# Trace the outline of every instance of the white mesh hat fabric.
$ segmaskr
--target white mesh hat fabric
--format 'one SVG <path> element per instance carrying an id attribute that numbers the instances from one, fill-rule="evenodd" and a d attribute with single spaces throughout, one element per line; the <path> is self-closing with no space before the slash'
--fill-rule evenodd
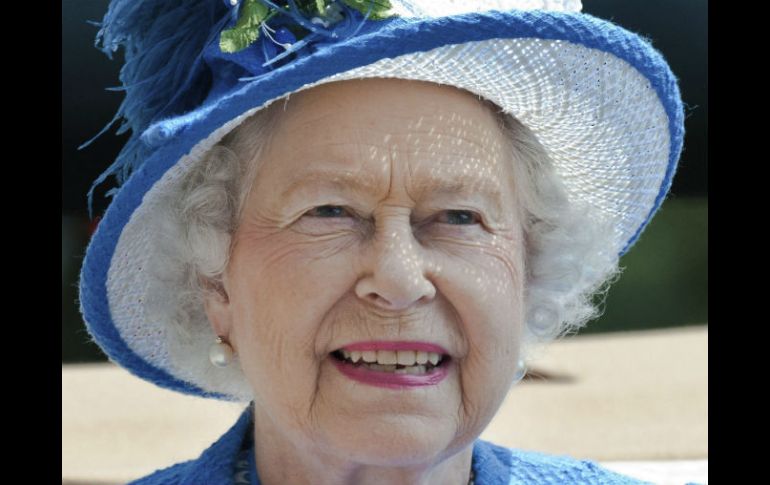
<path id="1" fill-rule="evenodd" d="M 428 81 L 460 87 L 490 100 L 517 118 L 534 132 L 552 157 L 572 199 L 590 202 L 599 216 L 615 222 L 616 234 L 614 251 L 618 253 L 645 221 L 659 194 L 668 163 L 670 147 L 667 115 L 649 81 L 626 62 L 604 52 L 564 41 L 531 38 L 527 39 L 496 39 L 442 47 L 389 59 L 332 76 L 302 88 L 307 89 L 320 84 L 356 78 L 387 77 Z M 175 340 L 167 338 L 170 332 L 163 307 L 165 300 L 161 281 L 148 275 L 148 270 L 159 271 L 174 263 L 160 256 L 164 238 L 175 237 L 167 228 L 155 228 L 148 224 L 154 211 L 163 210 L 164 195 L 176 189 L 183 174 L 226 134 L 269 102 L 230 121 L 201 142 L 154 185 L 123 231 L 114 254 L 108 277 L 108 298 L 113 321 L 127 344 L 147 362 L 208 391 L 224 393 L 236 400 L 251 400 L 247 384 L 239 375 L 240 384 L 230 386 L 225 375 L 240 372 L 237 366 L 221 369 L 210 366 L 207 350 L 215 337 L 212 330 L 208 340 L 193 343 L 196 355 L 177 355 Z"/>
<path id="2" fill-rule="evenodd" d="M 391 0 L 392 10 L 396 15 L 403 17 L 437 17 L 461 14 L 471 12 L 480 12 L 494 10 L 504 11 L 513 9 L 524 10 L 541 10 L 559 12 L 580 12 L 582 8 L 581 0 L 446 0 Z"/>

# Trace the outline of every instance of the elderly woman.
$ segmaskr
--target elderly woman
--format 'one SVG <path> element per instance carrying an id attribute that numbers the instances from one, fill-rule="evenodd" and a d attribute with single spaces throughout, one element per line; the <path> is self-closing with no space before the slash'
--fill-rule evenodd
<path id="1" fill-rule="evenodd" d="M 579 13 L 579 2 L 548 2 L 531 11 L 532 2 L 394 2 L 340 1 L 298 2 L 191 0 L 175 2 L 114 0 L 99 33 L 107 51 L 126 44 L 124 116 L 134 135 L 107 174 L 117 173 L 122 184 L 89 246 L 81 281 L 81 302 L 88 329 L 111 359 L 139 376 L 167 388 L 204 397 L 249 403 L 238 423 L 198 458 L 157 472 L 134 483 L 193 484 L 402 484 L 637 483 L 587 461 L 505 448 L 478 439 L 526 368 L 524 362 L 537 346 L 577 329 L 597 315 L 591 297 L 618 273 L 618 259 L 638 237 L 667 192 L 682 145 L 682 109 L 674 79 L 661 57 L 633 33 Z"/>

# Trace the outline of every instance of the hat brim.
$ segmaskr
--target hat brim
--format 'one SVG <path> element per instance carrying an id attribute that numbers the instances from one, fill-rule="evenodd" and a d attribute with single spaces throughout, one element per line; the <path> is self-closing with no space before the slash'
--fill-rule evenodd
<path id="1" fill-rule="evenodd" d="M 670 187 L 682 146 L 684 130 L 682 104 L 676 80 L 662 56 L 640 37 L 613 24 L 584 14 L 513 11 L 477 13 L 430 19 L 394 19 L 378 22 L 366 33 L 323 48 L 241 86 L 190 113 L 154 125 L 149 135 L 158 148 L 130 177 L 115 196 L 93 236 L 86 254 L 80 280 L 81 309 L 88 329 L 109 358 L 138 376 L 168 389 L 199 396 L 230 400 L 242 399 L 207 382 L 196 382 L 195 376 L 182 377 L 169 358 L 162 331 L 153 327 L 141 310 L 148 279 L 142 271 L 147 247 L 136 241 L 147 237 L 144 222 L 154 201 L 214 144 L 251 114 L 286 95 L 324 83 L 366 77 L 390 77 L 429 81 L 461 87 L 490 100 L 531 128 L 554 159 L 571 196 L 588 201 L 607 217 L 617 219 L 617 252 L 622 255 L 635 242 L 664 199 Z"/>

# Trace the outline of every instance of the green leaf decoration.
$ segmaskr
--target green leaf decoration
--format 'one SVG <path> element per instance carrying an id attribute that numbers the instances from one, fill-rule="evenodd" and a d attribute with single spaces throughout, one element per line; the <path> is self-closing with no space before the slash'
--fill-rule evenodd
<path id="1" fill-rule="evenodd" d="M 219 45 L 221 50 L 226 53 L 234 53 L 245 49 L 259 38 L 261 25 L 279 13 L 281 10 L 269 8 L 259 0 L 241 0 L 239 18 L 234 27 L 221 32 Z M 341 9 L 330 0 L 295 0 L 298 9 L 305 14 L 313 16 L 317 14 L 328 23 L 333 23 L 341 18 L 339 13 Z M 390 0 L 340 0 L 346 5 L 359 11 L 365 16 L 368 11 L 370 20 L 380 20 L 392 16 Z M 282 8 L 288 10 L 289 8 L 285 1 L 277 4 Z M 298 40 L 304 36 L 298 32 L 294 32 Z M 337 10 L 332 13 L 328 10 Z"/>
<path id="2" fill-rule="evenodd" d="M 236 29 L 235 28 L 222 31 L 220 38 L 220 49 L 226 53 L 234 53 L 243 50 L 259 38 L 259 28 Z"/>
<path id="3" fill-rule="evenodd" d="M 239 19 L 233 28 L 222 31 L 220 37 L 220 48 L 223 52 L 232 53 L 242 50 L 258 39 L 260 26 L 270 12 L 268 7 L 257 0 L 243 0 L 240 11 Z"/>
<path id="4" fill-rule="evenodd" d="M 390 11 L 392 7 L 389 0 L 342 0 L 342 2 L 348 6 L 357 10 L 365 15 L 371 7 L 371 11 L 369 15 L 369 19 L 376 20 L 381 20 L 389 17 L 393 15 Z"/>

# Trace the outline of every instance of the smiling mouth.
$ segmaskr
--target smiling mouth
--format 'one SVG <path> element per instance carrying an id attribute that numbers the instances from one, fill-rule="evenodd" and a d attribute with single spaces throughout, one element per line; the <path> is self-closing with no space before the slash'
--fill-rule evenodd
<path id="1" fill-rule="evenodd" d="M 447 366 L 452 358 L 448 355 L 430 352 L 376 351 L 350 352 L 340 349 L 329 354 L 335 359 L 357 368 L 362 368 L 378 372 L 400 374 L 422 375 L 432 373 L 435 369 Z"/>

